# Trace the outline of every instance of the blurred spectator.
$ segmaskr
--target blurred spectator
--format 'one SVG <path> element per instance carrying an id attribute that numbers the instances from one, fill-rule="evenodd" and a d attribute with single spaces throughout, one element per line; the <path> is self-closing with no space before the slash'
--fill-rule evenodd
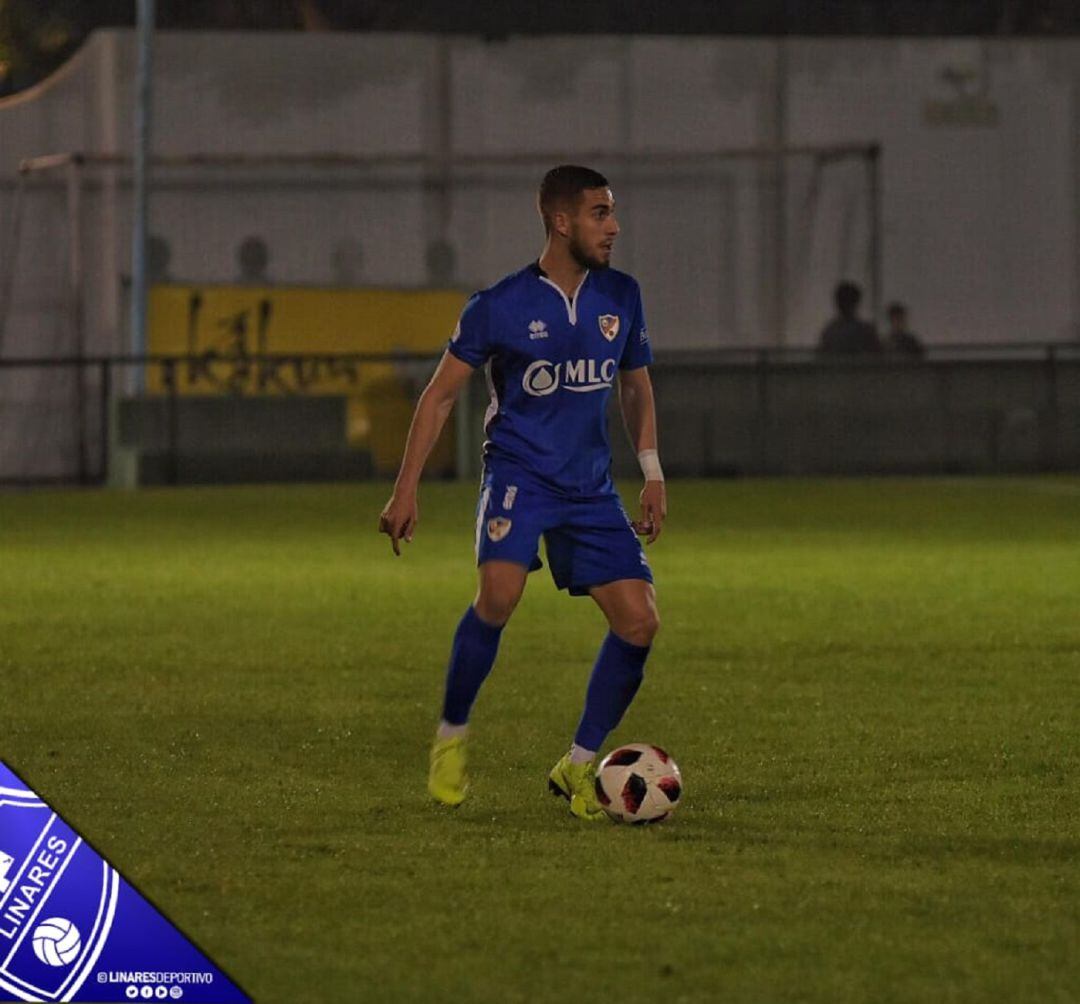
<path id="1" fill-rule="evenodd" d="M 352 238 L 344 238 L 338 242 L 332 250 L 331 263 L 333 281 L 336 286 L 348 288 L 359 285 L 362 279 L 364 263 L 364 256 L 363 247 L 359 240 Z"/>
<path id="2" fill-rule="evenodd" d="M 436 240 L 429 243 L 426 250 L 425 259 L 428 286 L 437 287 L 447 287 L 453 285 L 456 271 L 456 254 L 452 245 L 444 240 Z"/>
<path id="3" fill-rule="evenodd" d="M 265 285 L 271 282 L 268 273 L 270 257 L 269 249 L 264 239 L 258 236 L 253 235 L 245 238 L 237 249 L 238 281 L 243 284 L 258 284 Z"/>
<path id="4" fill-rule="evenodd" d="M 862 297 L 861 289 L 855 284 L 845 281 L 837 285 L 833 293 L 838 315 L 826 325 L 820 334 L 818 352 L 825 355 L 860 354 L 881 352 L 881 346 L 876 330 L 872 324 L 857 318 L 858 307 Z"/>
<path id="5" fill-rule="evenodd" d="M 146 248 L 146 259 L 147 279 L 150 284 L 167 284 L 173 281 L 170 270 L 171 256 L 171 246 L 165 238 L 156 234 L 152 234 L 147 237 Z"/>
<path id="6" fill-rule="evenodd" d="M 907 309 L 902 303 L 892 302 L 887 309 L 888 330 L 885 340 L 885 348 L 888 353 L 913 357 L 920 357 L 924 355 L 924 347 L 918 337 L 908 329 Z"/>

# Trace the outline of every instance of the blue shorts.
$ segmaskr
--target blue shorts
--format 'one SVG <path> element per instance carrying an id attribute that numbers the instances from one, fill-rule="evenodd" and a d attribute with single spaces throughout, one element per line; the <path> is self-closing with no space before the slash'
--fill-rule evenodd
<path id="1" fill-rule="evenodd" d="M 654 580 L 644 552 L 617 493 L 586 500 L 571 500 L 489 475 L 482 484 L 476 519 L 476 556 L 478 565 L 495 559 L 524 565 L 531 573 L 544 567 L 539 557 L 539 539 L 543 536 L 552 577 L 558 589 L 568 589 L 571 595 L 588 595 L 590 587 L 624 579 Z"/>

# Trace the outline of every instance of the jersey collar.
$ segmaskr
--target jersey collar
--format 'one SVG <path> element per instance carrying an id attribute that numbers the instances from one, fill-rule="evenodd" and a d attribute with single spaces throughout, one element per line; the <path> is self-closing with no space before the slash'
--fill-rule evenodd
<path id="1" fill-rule="evenodd" d="M 569 321 L 573 325 L 577 325 L 577 308 L 579 295 L 591 271 L 587 269 L 581 281 L 570 297 L 550 278 L 537 260 L 530 265 L 529 269 L 541 281 L 553 288 L 561 297 L 565 305 Z"/>

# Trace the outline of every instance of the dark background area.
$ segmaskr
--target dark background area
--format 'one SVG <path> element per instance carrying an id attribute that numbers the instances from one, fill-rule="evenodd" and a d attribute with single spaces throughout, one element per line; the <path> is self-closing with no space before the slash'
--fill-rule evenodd
<path id="1" fill-rule="evenodd" d="M 393 0 L 158 0 L 158 24 L 161 29 L 410 31 L 463 33 L 498 38 L 514 35 L 548 33 L 774 35 L 1052 35 L 1080 33 L 1080 4 L 1073 0 L 820 0 L 812 4 L 786 0 L 669 0 L 663 4 L 650 0 L 549 0 L 541 5 L 531 0 L 507 0 L 494 6 L 487 0 L 414 0 L 406 4 Z M 95 27 L 134 25 L 135 0 L 0 0 L 0 97 L 36 83 L 68 58 Z"/>

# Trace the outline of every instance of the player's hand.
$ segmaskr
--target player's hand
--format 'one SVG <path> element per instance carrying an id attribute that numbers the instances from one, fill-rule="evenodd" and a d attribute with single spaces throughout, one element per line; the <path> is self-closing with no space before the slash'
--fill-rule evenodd
<path id="1" fill-rule="evenodd" d="M 665 485 L 664 481 L 647 481 L 640 495 L 641 519 L 632 523 L 635 533 L 647 537 L 646 543 L 651 544 L 658 538 L 662 530 L 663 522 L 667 514 Z"/>
<path id="2" fill-rule="evenodd" d="M 394 555 L 401 556 L 399 540 L 404 539 L 406 543 L 410 543 L 418 521 L 418 508 L 416 492 L 395 492 L 379 515 L 379 533 L 385 533 L 390 537 Z"/>

